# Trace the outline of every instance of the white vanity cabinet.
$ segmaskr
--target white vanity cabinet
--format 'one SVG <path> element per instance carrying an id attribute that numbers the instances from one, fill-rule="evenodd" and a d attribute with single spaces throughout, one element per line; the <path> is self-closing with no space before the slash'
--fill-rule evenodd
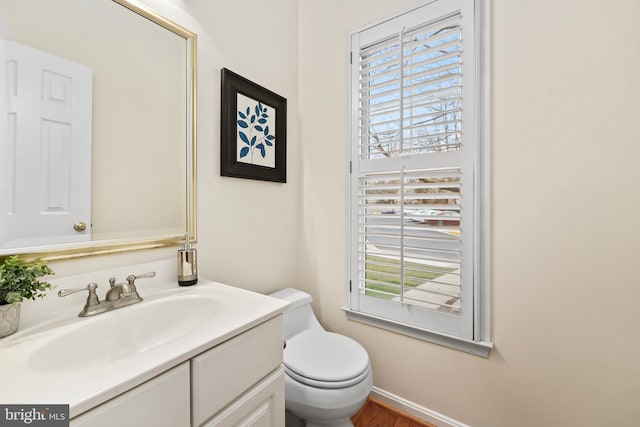
<path id="1" fill-rule="evenodd" d="M 284 426 L 284 373 L 281 366 L 283 358 L 283 342 L 282 315 L 278 315 L 199 354 L 144 383 L 72 419 L 70 425 L 74 427 L 133 426 L 140 427 L 165 426 L 169 427 L 232 426 L 276 427 Z"/>

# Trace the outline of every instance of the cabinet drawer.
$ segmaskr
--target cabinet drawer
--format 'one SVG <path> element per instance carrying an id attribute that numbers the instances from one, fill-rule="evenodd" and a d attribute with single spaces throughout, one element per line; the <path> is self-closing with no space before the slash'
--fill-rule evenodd
<path id="1" fill-rule="evenodd" d="M 189 364 L 186 362 L 97 407 L 74 418 L 70 422 L 70 427 L 102 427 L 125 426 L 157 426 L 188 427 L 190 423 L 189 400 Z"/>
<path id="2" fill-rule="evenodd" d="M 283 341 L 282 314 L 212 349 L 193 358 L 191 362 L 192 412 L 192 424 L 198 426 L 218 412 L 266 376 L 279 367 L 283 359 Z"/>

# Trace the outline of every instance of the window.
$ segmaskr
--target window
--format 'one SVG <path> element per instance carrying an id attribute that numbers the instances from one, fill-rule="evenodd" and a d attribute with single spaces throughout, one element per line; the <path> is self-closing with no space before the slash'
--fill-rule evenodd
<path id="1" fill-rule="evenodd" d="M 346 311 L 351 318 L 485 356 L 490 349 L 488 291 L 488 151 L 488 103 L 486 98 L 487 58 L 482 30 L 488 29 L 479 2 L 464 0 L 437 0 L 350 34 L 350 104 L 349 301 Z"/>

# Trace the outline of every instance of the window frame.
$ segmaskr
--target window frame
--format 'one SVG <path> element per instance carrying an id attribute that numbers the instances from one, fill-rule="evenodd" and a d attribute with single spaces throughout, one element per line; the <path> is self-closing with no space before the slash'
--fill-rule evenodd
<path id="1" fill-rule="evenodd" d="M 348 143 L 347 170 L 347 222 L 347 243 L 348 253 L 346 297 L 344 310 L 348 319 L 357 321 L 487 358 L 493 345 L 491 341 L 490 292 L 490 152 L 490 2 L 481 0 L 462 0 L 461 13 L 472 13 L 474 24 L 475 79 L 477 84 L 474 91 L 475 109 L 473 129 L 477 140 L 474 150 L 472 165 L 474 175 L 473 184 L 474 207 L 471 218 L 473 231 L 472 291 L 473 295 L 472 332 L 465 337 L 443 333 L 426 328 L 388 319 L 376 312 L 364 312 L 359 310 L 354 300 L 358 294 L 357 272 L 352 272 L 354 257 L 353 245 L 357 245 L 354 229 L 357 225 L 357 212 L 354 208 L 354 191 L 359 178 L 358 173 L 352 173 L 354 161 L 359 161 L 354 155 L 359 148 L 354 128 L 359 124 L 354 118 L 354 110 L 358 109 L 358 88 L 352 76 L 353 68 L 358 66 L 357 54 L 359 46 L 352 46 L 355 35 L 377 27 L 384 27 L 396 19 L 410 19 L 426 6 L 437 9 L 442 0 L 428 0 L 410 8 L 351 32 L 347 36 L 348 115 L 347 138 Z M 433 14 L 434 20 L 442 15 Z"/>

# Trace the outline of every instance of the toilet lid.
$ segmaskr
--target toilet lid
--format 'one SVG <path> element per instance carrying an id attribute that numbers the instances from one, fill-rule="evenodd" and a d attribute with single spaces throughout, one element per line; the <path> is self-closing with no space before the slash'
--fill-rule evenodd
<path id="1" fill-rule="evenodd" d="M 358 343 L 352 339 L 339 334 L 322 331 L 304 331 L 287 341 L 284 353 L 284 360 L 285 370 L 297 380 L 311 385 L 329 388 L 348 386 L 361 381 L 369 372 L 369 359 L 366 350 Z"/>

